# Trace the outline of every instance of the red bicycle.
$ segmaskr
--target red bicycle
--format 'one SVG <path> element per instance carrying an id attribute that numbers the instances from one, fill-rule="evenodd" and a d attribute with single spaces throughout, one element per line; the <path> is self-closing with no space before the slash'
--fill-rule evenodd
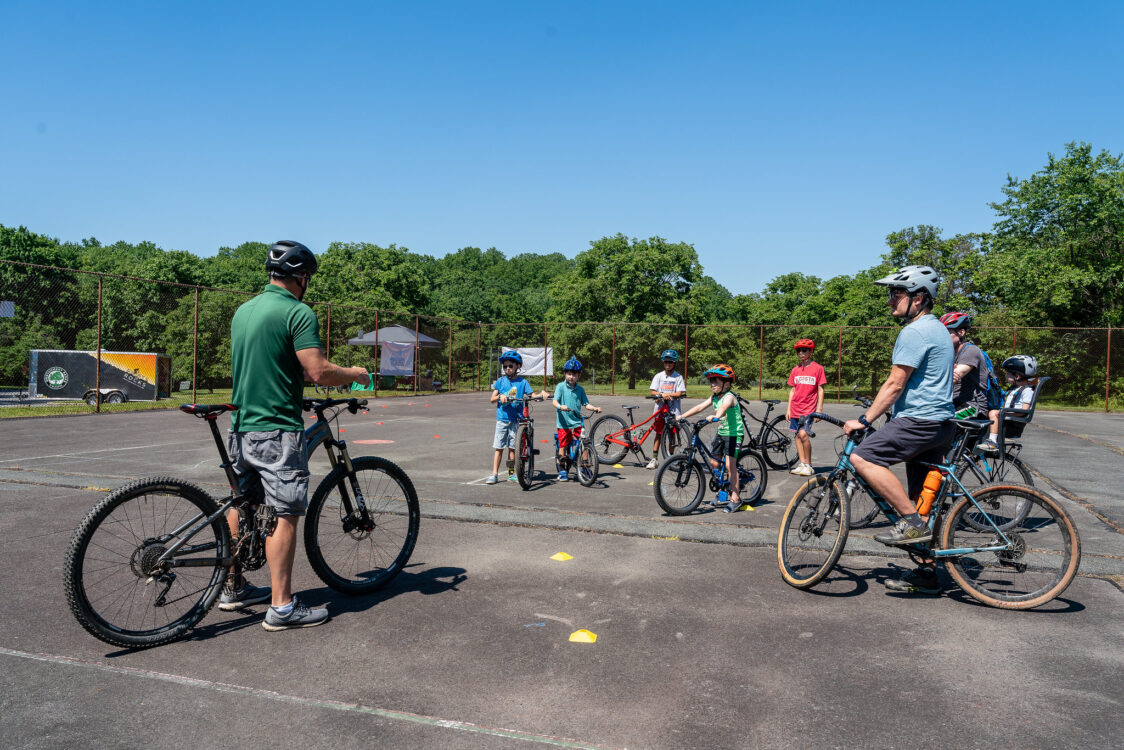
<path id="1" fill-rule="evenodd" d="M 634 423 L 633 412 L 638 406 L 621 405 L 628 413 L 628 424 L 619 416 L 610 414 L 603 416 L 592 424 L 590 433 L 591 441 L 601 463 L 617 464 L 630 451 L 640 456 L 643 462 L 647 461 L 642 445 L 649 436 L 656 433 L 656 423 L 661 417 L 663 423 L 659 451 L 662 459 L 678 452 L 679 447 L 689 440 L 671 413 L 667 402 L 656 396 L 648 395 L 646 399 L 662 401 L 659 409 L 639 424 Z M 639 431 L 638 438 L 633 436 Z M 644 428 L 651 422 L 651 427 Z"/>

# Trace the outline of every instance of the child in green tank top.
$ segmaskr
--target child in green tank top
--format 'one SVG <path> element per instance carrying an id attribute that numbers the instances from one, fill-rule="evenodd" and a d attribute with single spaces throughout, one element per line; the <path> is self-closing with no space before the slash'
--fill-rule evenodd
<path id="1" fill-rule="evenodd" d="M 732 479 L 729 484 L 729 500 L 725 508 L 726 512 L 736 512 L 741 506 L 737 468 L 737 453 L 742 441 L 745 429 L 737 399 L 731 392 L 734 375 L 732 368 L 719 363 L 704 373 L 713 394 L 681 415 L 684 419 L 701 412 L 709 406 L 714 409 L 714 414 L 709 421 L 718 423 L 718 434 L 710 447 L 717 460 L 710 460 L 711 467 L 716 469 L 719 465 L 718 461 L 724 458 L 726 467 L 726 476 Z"/>

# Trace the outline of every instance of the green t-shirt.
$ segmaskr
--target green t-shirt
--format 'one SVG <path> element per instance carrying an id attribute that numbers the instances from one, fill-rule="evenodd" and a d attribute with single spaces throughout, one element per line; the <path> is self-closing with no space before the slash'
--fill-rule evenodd
<path id="1" fill-rule="evenodd" d="M 734 405 L 727 409 L 722 419 L 719 423 L 718 435 L 722 437 L 736 437 L 740 439 L 743 437 L 743 427 L 741 411 L 735 399 Z M 720 395 L 711 395 L 712 405 L 716 413 L 721 403 L 722 399 L 732 394 L 728 393 Z"/>
<path id="2" fill-rule="evenodd" d="M 295 431 L 303 429 L 302 410 L 304 372 L 295 352 L 300 350 L 321 347 L 316 314 L 287 290 L 277 284 L 268 284 L 262 293 L 241 305 L 234 314 L 231 325 L 231 352 L 233 383 L 232 402 L 240 408 L 232 414 L 232 430 L 236 432 L 268 431 L 273 430 Z"/>

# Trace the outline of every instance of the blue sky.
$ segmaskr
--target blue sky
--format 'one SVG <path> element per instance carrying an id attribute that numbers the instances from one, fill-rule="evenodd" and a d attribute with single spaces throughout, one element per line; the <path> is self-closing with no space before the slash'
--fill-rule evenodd
<path id="1" fill-rule="evenodd" d="M 0 221 L 66 240 L 148 241 L 205 255 L 248 240 L 298 239 L 320 252 L 333 240 L 392 244 L 439 256 L 463 246 L 574 255 L 603 235 L 658 236 L 694 244 L 706 271 L 736 293 L 758 291 L 775 276 L 795 270 L 828 277 L 876 264 L 888 232 L 923 222 L 943 227 L 946 234 L 989 230 L 1007 173 L 1025 178 L 1076 139 L 1119 154 L 1124 148 L 1123 2 L 944 2 L 776 3 L 634 2 L 88 3 L 2 1 L 0 11 Z"/>

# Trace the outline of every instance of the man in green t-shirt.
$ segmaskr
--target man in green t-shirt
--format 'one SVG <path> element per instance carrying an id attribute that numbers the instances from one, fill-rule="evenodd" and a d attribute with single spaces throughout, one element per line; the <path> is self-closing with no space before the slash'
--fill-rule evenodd
<path id="1" fill-rule="evenodd" d="M 238 307 L 231 324 L 232 401 L 239 408 L 233 412 L 227 448 L 242 491 L 256 491 L 276 513 L 277 523 L 265 546 L 272 587 L 254 587 L 234 570 L 220 600 L 219 609 L 232 610 L 271 599 L 262 627 L 271 631 L 319 625 L 329 618 L 326 608 L 310 609 L 292 595 L 291 583 L 298 519 L 305 514 L 309 476 L 302 418 L 303 388 L 306 379 L 325 386 L 369 381 L 370 376 L 363 367 L 346 368 L 333 365 L 323 355 L 315 312 L 301 301 L 318 266 L 315 255 L 301 243 L 281 240 L 270 248 L 265 265 L 271 280 L 262 293 Z M 233 533 L 237 538 L 237 512 L 227 516 Z"/>

